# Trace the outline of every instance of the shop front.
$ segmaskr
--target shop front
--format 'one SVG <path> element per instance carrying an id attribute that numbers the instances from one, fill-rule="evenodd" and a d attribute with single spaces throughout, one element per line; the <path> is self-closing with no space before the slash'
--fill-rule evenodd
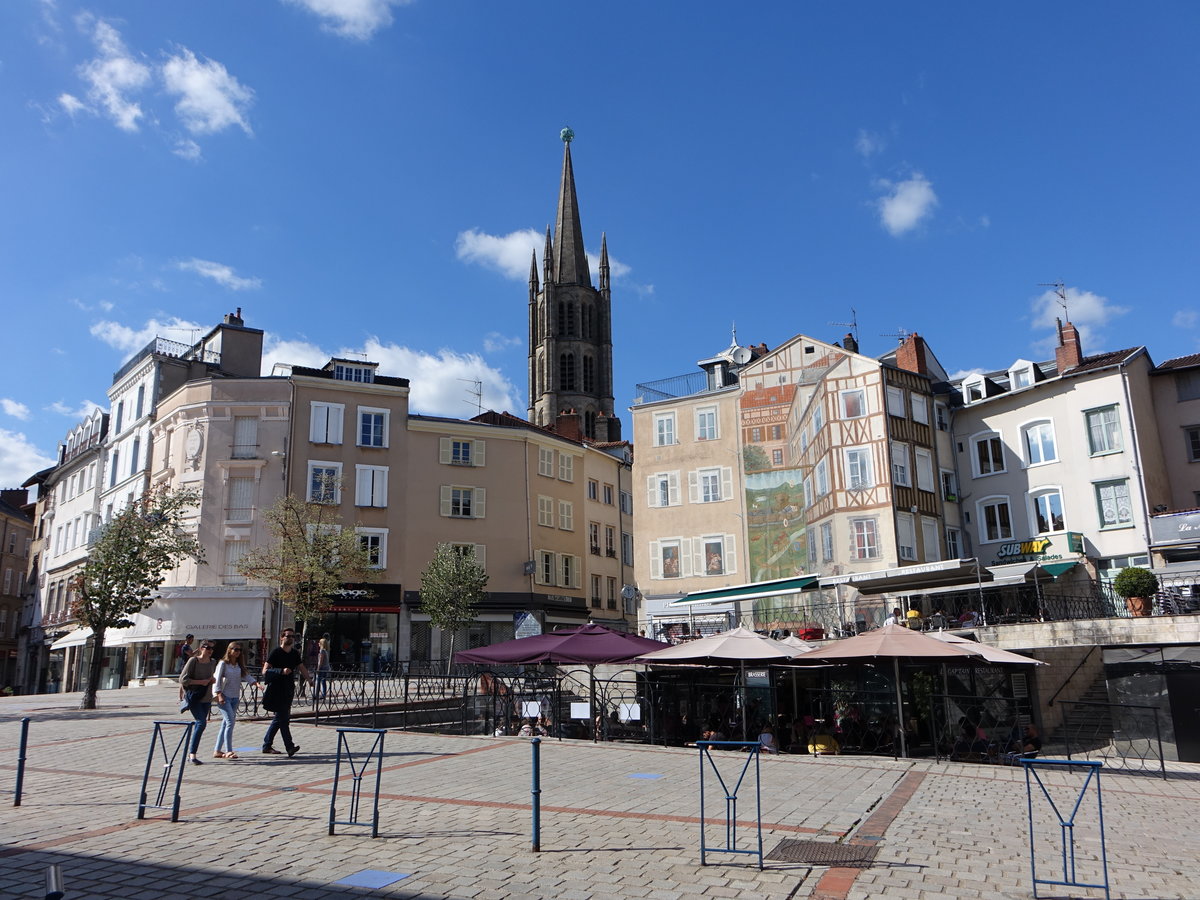
<path id="1" fill-rule="evenodd" d="M 407 660 L 407 630 L 402 628 L 404 613 L 401 586 L 397 584 L 371 584 L 367 585 L 349 585 L 339 594 L 328 612 L 305 628 L 305 658 L 307 666 L 316 669 L 319 650 L 319 640 L 327 635 L 330 642 L 330 663 L 333 670 L 381 673 L 395 672 L 398 663 Z"/>

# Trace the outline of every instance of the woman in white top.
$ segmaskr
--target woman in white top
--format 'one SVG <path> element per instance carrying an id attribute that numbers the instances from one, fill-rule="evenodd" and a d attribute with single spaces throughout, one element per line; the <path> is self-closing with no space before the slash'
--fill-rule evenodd
<path id="1" fill-rule="evenodd" d="M 258 687 L 254 676 L 245 665 L 243 648 L 240 642 L 234 641 L 229 644 L 223 658 L 217 665 L 214 675 L 213 693 L 222 720 L 214 750 L 214 758 L 237 759 L 237 754 L 233 751 L 232 738 L 233 730 L 242 684 Z"/>

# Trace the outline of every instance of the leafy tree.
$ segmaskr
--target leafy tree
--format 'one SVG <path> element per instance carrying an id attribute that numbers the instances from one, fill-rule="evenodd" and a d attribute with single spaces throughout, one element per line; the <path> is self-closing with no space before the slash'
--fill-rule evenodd
<path id="1" fill-rule="evenodd" d="M 76 594 L 73 611 L 83 625 L 92 629 L 92 651 L 81 709 L 95 709 L 97 692 L 103 664 L 103 643 L 107 629 L 132 626 L 131 616 L 149 606 L 168 573 L 188 557 L 204 563 L 202 548 L 191 530 L 184 530 L 187 513 L 199 502 L 199 494 L 192 490 L 174 490 L 162 487 L 151 489 L 130 504 L 103 526 L 84 566 L 71 584 Z"/>
<path id="2" fill-rule="evenodd" d="M 274 587 L 279 600 L 292 610 L 297 620 L 303 623 L 300 647 L 306 646 L 307 628 L 330 608 L 336 595 L 344 589 L 345 584 L 373 581 L 379 572 L 377 559 L 352 527 L 343 527 L 337 505 L 310 502 L 288 493 L 264 512 L 263 521 L 271 540 L 267 545 L 253 548 L 238 561 L 236 568 L 239 574 Z M 328 496 L 337 496 L 331 489 Z"/>
<path id="3" fill-rule="evenodd" d="M 453 659 L 455 633 L 475 620 L 479 604 L 486 598 L 487 575 L 481 566 L 476 562 L 473 549 L 443 543 L 438 545 L 434 556 L 421 577 L 420 597 L 423 611 L 428 614 L 433 627 L 451 632 L 450 656 L 447 661 L 447 672 Z"/>
<path id="4" fill-rule="evenodd" d="M 765 452 L 761 446 L 754 444 L 748 444 L 743 447 L 743 468 L 744 472 L 748 473 L 766 470 L 770 468 L 770 462 Z"/>

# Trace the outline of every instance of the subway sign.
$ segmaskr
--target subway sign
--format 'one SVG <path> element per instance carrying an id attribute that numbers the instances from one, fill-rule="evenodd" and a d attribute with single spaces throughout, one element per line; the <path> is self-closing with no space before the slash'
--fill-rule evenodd
<path id="1" fill-rule="evenodd" d="M 1046 553 L 1052 544 L 1051 539 L 1041 538 L 1037 538 L 1024 541 L 1004 543 L 999 549 L 996 556 L 997 561 L 1010 562 L 1017 562 L 1045 558 Z"/>

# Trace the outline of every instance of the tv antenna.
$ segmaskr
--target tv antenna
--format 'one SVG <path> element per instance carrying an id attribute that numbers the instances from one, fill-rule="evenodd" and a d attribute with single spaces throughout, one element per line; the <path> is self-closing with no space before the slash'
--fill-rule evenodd
<path id="1" fill-rule="evenodd" d="M 881 334 L 880 336 L 897 338 L 898 343 L 902 343 L 913 333 L 902 327 L 898 327 L 896 332 Z"/>
<path id="2" fill-rule="evenodd" d="M 470 399 L 463 401 L 471 404 L 473 402 L 476 407 L 477 415 L 482 413 L 482 381 L 478 379 L 471 379 L 462 378 L 458 379 L 467 383 L 472 387 L 467 391 Z"/>
<path id="3" fill-rule="evenodd" d="M 1068 305 L 1067 295 L 1064 282 L 1060 280 L 1052 283 L 1039 283 L 1039 286 L 1051 287 L 1058 298 L 1056 302 L 1063 308 L 1063 319 L 1069 322 Z"/>
<path id="4" fill-rule="evenodd" d="M 196 327 L 173 326 L 163 330 L 170 332 L 187 332 L 189 336 L 189 344 L 195 344 L 197 340 L 197 336 L 202 333 L 203 329 Z"/>
<path id="5" fill-rule="evenodd" d="M 851 307 L 851 322 L 827 322 L 831 326 L 848 327 L 852 329 L 852 335 L 857 344 L 859 337 L 856 309 Z"/>

